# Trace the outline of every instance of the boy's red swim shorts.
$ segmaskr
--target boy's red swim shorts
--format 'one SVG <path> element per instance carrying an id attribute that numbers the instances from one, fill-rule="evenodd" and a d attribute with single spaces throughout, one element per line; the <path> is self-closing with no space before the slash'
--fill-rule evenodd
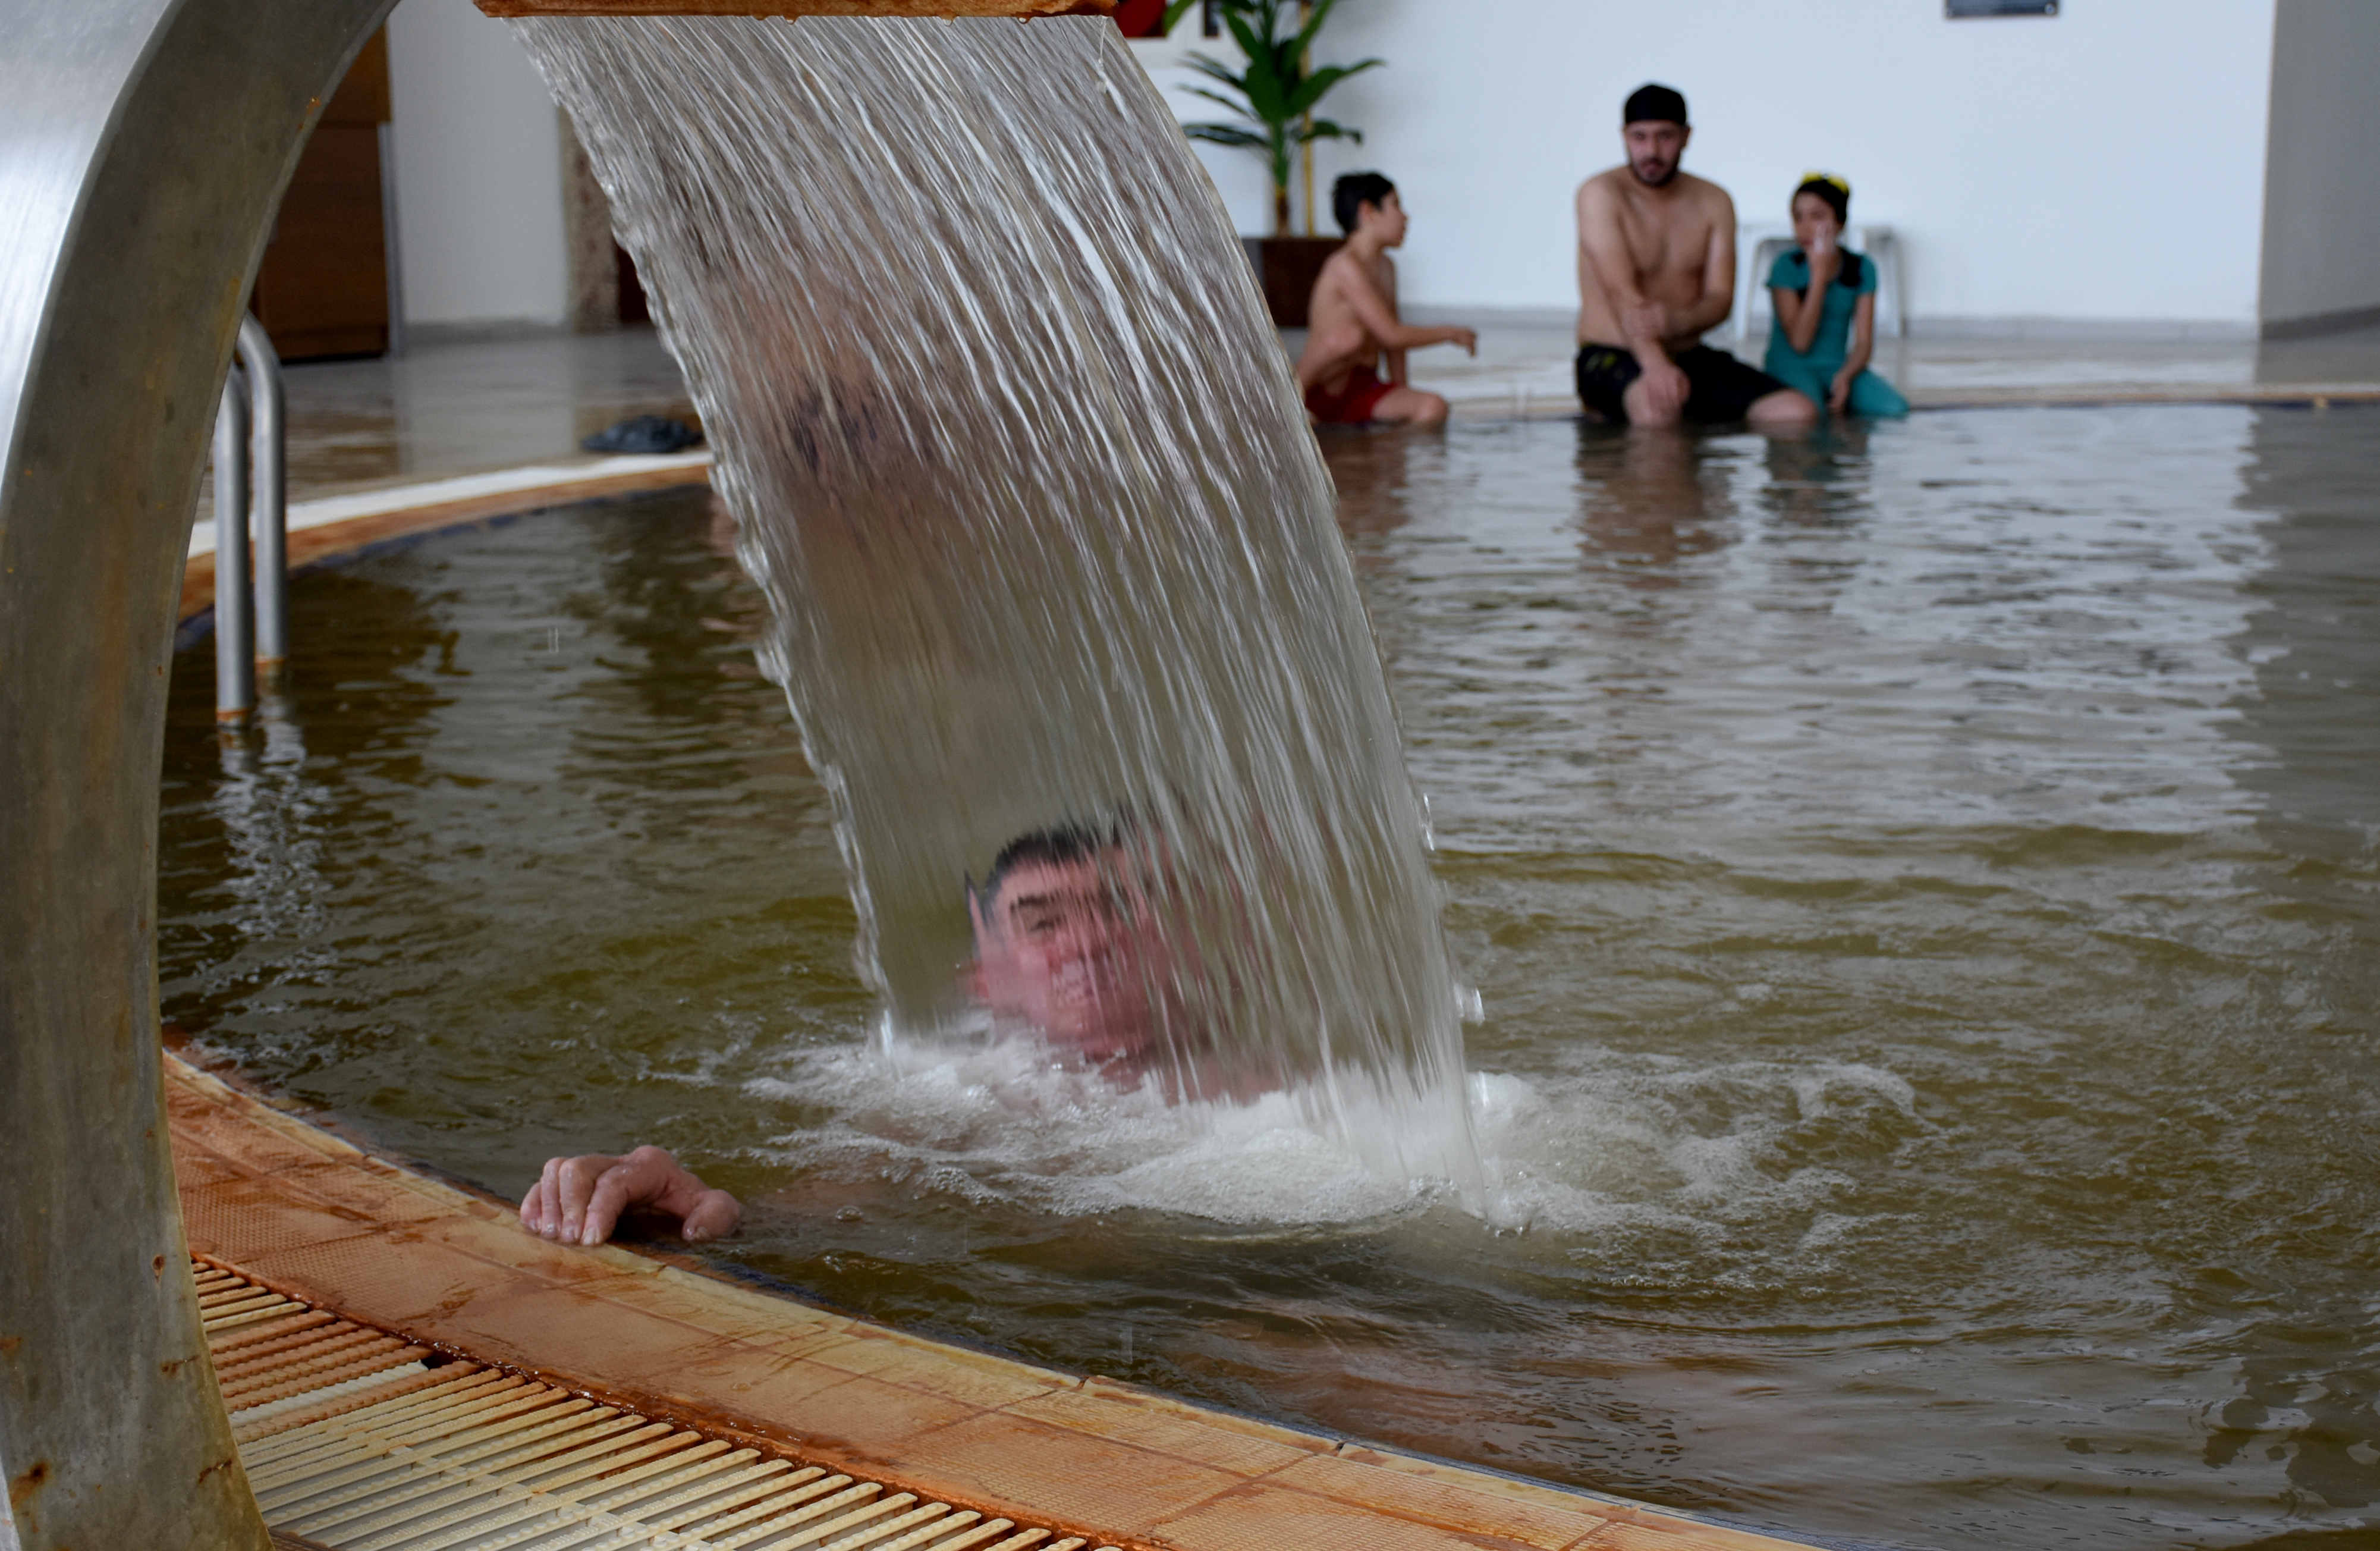
<path id="1" fill-rule="evenodd" d="M 1392 391 L 1395 385 L 1380 382 L 1371 367 L 1360 365 L 1351 368 L 1342 387 L 1334 395 L 1318 384 L 1307 390 L 1304 403 L 1319 422 L 1329 424 L 1355 424 L 1369 421 L 1379 400 Z"/>

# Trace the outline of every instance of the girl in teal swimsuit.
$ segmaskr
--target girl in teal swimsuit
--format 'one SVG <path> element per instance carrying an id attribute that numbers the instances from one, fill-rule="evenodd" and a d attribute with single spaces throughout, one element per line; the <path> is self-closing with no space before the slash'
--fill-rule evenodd
<path id="1" fill-rule="evenodd" d="M 1808 174 L 1795 192 L 1791 205 L 1798 248 L 1778 258 L 1769 275 L 1775 316 L 1763 370 L 1828 410 L 1862 417 L 1896 417 L 1909 413 L 1908 400 L 1866 365 L 1872 354 L 1876 282 L 1874 262 L 1840 245 L 1851 196 L 1848 183 L 1829 174 Z"/>

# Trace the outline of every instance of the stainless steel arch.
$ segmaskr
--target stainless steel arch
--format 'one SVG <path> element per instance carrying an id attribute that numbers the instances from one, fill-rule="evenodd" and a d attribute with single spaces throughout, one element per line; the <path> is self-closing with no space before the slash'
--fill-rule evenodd
<path id="1" fill-rule="evenodd" d="M 154 846 L 165 677 L 190 508 L 218 395 L 270 217 L 323 97 L 394 0 L 0 0 L 0 1469 L 23 1548 L 264 1548 L 268 1540 L 241 1472 L 200 1337 L 171 1170 L 160 1082 L 153 947 Z"/>

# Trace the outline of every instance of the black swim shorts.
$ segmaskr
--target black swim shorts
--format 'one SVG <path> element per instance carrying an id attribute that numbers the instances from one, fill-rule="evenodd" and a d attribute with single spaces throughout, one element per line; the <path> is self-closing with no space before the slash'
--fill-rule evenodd
<path id="1" fill-rule="evenodd" d="M 1698 423 L 1723 423 L 1742 421 L 1754 401 L 1788 385 L 1726 352 L 1698 345 L 1672 354 L 1671 360 L 1688 378 L 1689 391 L 1682 418 Z M 1580 347 L 1575 362 L 1576 391 L 1583 406 L 1609 423 L 1626 423 L 1623 393 L 1643 371 L 1633 352 L 1607 346 L 1590 344 Z"/>

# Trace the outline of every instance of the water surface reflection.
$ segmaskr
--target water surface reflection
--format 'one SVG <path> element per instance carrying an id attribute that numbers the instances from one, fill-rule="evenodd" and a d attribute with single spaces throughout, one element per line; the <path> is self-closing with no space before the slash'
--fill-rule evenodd
<path id="1" fill-rule="evenodd" d="M 2152 409 L 1943 414 L 1799 444 L 1727 435 L 1658 442 L 1555 423 L 1460 427 L 1441 439 L 1334 435 L 1324 445 L 1420 785 L 1431 795 L 1451 934 L 1488 1013 L 1470 1040 L 1478 1121 L 1499 1174 L 1485 1216 L 1368 1175 L 1260 1105 L 1194 1121 L 957 1061 L 892 1069 L 871 1054 L 832 836 L 772 690 L 744 677 L 758 600 L 715 546 L 699 503 L 543 518 L 308 579 L 286 741 L 228 758 L 214 743 L 203 653 L 177 671 L 161 883 L 168 1015 L 405 1150 L 513 1190 L 549 1147 L 662 1139 L 761 1203 L 729 1255 L 872 1313 L 1362 1436 L 1780 1526 L 1907 1546 L 2360 1545 L 2380 1531 L 2374 964 L 2380 962 L 2380 571 L 2370 413 Z"/>
<path id="2" fill-rule="evenodd" d="M 1641 589 L 1674 587 L 1683 580 L 1675 563 L 1685 557 L 1706 554 L 1730 541 L 1729 521 L 1734 515 L 1730 476 L 1742 450 L 1675 430 L 1620 430 L 1581 422 L 1577 470 L 1582 497 L 1583 551 L 1590 568 L 1606 567 L 1629 585 Z"/>

